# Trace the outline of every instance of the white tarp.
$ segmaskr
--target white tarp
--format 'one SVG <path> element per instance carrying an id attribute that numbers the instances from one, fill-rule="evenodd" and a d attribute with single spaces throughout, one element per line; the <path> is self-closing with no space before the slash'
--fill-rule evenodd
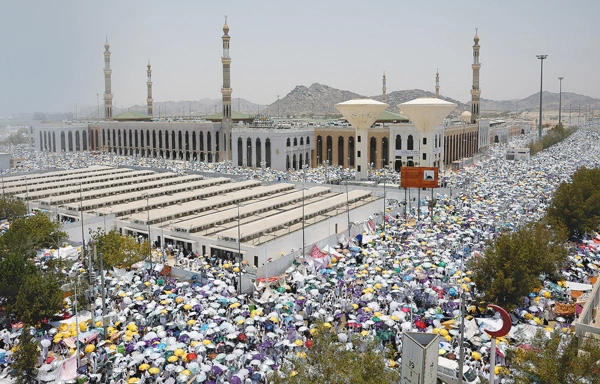
<path id="1" fill-rule="evenodd" d="M 568 288 L 573 291 L 591 291 L 593 287 L 593 285 L 567 281 L 566 283 L 567 287 Z"/>

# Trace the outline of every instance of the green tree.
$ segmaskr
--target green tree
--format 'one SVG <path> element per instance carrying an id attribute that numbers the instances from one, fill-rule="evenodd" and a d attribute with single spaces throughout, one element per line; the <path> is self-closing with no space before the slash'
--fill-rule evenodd
<path id="1" fill-rule="evenodd" d="M 556 191 L 551 204 L 548 210 L 547 216 L 550 223 L 555 226 L 561 228 L 565 228 L 569 235 L 581 236 L 585 234 L 597 231 L 600 224 L 600 169 L 588 169 L 584 167 L 580 169 L 573 174 L 571 183 L 563 182 Z"/>
<path id="2" fill-rule="evenodd" d="M 0 217 L 5 218 L 9 221 L 12 221 L 19 217 L 23 216 L 27 214 L 27 210 L 26 205 L 23 201 L 15 199 L 10 195 L 6 195 L 0 199 Z"/>
<path id="3" fill-rule="evenodd" d="M 24 282 L 28 277 L 36 274 L 40 270 L 30 261 L 18 254 L 10 253 L 0 259 L 0 298 L 2 305 L 7 306 L 14 305 L 20 290 Z"/>
<path id="4" fill-rule="evenodd" d="M 9 231 L 0 236 L 0 258 L 5 253 L 19 254 L 26 258 L 33 258 L 36 254 L 36 250 L 43 248 L 49 248 L 56 244 L 56 238 L 65 238 L 67 234 L 60 230 L 60 224 L 53 221 L 46 215 L 38 211 L 35 215 L 19 217 L 13 221 Z"/>
<path id="5" fill-rule="evenodd" d="M 358 335 L 353 341 L 354 349 L 348 351 L 344 344 L 340 343 L 336 334 L 332 333 L 329 329 L 319 326 L 319 331 L 314 335 L 312 347 L 306 353 L 306 357 L 295 357 L 290 360 L 288 366 L 283 368 L 280 372 L 273 374 L 271 382 L 275 384 L 285 383 L 300 384 L 311 384 L 315 383 L 328 384 L 383 384 L 400 382 L 400 376 L 399 367 L 395 370 L 386 366 L 387 357 L 385 351 L 380 351 L 377 343 L 363 341 Z"/>
<path id="6" fill-rule="evenodd" d="M 134 264 L 147 258 L 149 253 L 149 245 L 147 241 L 139 245 L 135 238 L 128 236 L 124 236 L 113 230 L 107 233 L 101 230 L 92 234 L 92 239 L 97 247 L 97 254 L 103 254 L 104 269 L 108 269 L 115 267 L 129 268 Z M 96 266 L 99 266 L 99 258 L 94 261 Z"/>
<path id="7" fill-rule="evenodd" d="M 18 383 L 23 384 L 31 384 L 36 382 L 37 372 L 36 365 L 39 354 L 38 349 L 38 344 L 35 338 L 30 335 L 30 326 L 24 326 L 20 337 L 18 347 L 14 354 L 14 360 L 11 366 Z"/>
<path id="8" fill-rule="evenodd" d="M 60 277 L 54 272 L 39 272 L 25 276 L 21 286 L 16 297 L 15 303 L 6 307 L 7 311 L 14 313 L 17 318 L 27 324 L 36 324 L 44 318 L 51 318 L 61 311 L 63 306 L 63 292 L 61 288 L 62 282 Z"/>
<path id="9" fill-rule="evenodd" d="M 530 223 L 512 232 L 503 232 L 487 249 L 484 256 L 474 259 L 469 266 L 474 271 L 473 280 L 479 292 L 483 292 L 482 299 L 512 310 L 521 303 L 522 298 L 540 285 L 540 276 L 544 274 L 551 279 L 558 280 L 560 268 L 565 264 L 567 254 L 564 246 L 556 241 L 557 236 L 549 227 L 541 223 Z"/>
<path id="10" fill-rule="evenodd" d="M 600 340 L 592 338 L 582 337 L 573 334 L 569 335 L 554 331 L 548 339 L 541 330 L 527 349 L 516 349 L 508 351 L 507 356 L 515 382 L 526 384 L 576 384 L 583 383 L 600 384 Z"/>

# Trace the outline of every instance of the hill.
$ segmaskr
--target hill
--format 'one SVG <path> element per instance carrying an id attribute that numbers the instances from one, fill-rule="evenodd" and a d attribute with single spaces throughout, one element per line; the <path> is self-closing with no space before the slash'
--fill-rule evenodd
<path id="1" fill-rule="evenodd" d="M 346 101 L 351 99 L 368 97 L 380 101 L 382 100 L 382 95 L 370 96 L 365 96 L 349 91 L 341 90 L 317 83 L 313 83 L 310 87 L 299 85 L 297 86 L 283 98 L 269 105 L 264 111 L 272 116 L 311 115 L 317 115 L 340 114 L 335 108 L 335 104 Z M 397 104 L 409 101 L 419 97 L 436 97 L 433 93 L 417 89 L 405 90 L 391 92 L 387 96 L 387 102 L 390 106 L 388 110 L 398 113 Z M 461 112 L 469 108 L 467 105 L 458 101 L 442 96 L 442 99 L 456 103 L 458 106 L 456 110 Z"/>
<path id="2" fill-rule="evenodd" d="M 539 91 L 523 99 L 505 100 L 499 100 L 481 99 L 480 108 L 482 112 L 489 111 L 509 111 L 514 112 L 535 111 L 539 111 Z M 574 93 L 566 92 L 562 92 L 562 107 L 563 113 L 567 111 L 571 108 L 573 112 L 577 111 L 580 106 L 582 110 L 589 107 L 596 109 L 600 108 L 600 100 L 590 97 Z M 543 91 L 543 110 L 557 111 L 559 108 L 559 93 L 554 93 Z M 467 104 L 470 106 L 470 102 Z"/>

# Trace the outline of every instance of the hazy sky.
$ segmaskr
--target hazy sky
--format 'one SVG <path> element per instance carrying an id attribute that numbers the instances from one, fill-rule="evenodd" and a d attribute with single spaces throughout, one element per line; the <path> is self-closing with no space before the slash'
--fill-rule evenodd
<path id="1" fill-rule="evenodd" d="M 0 23 L 2 58 L 0 62 L 0 115 L 37 111 L 74 111 L 74 105 L 96 106 L 96 94 L 104 92 L 103 69 L 103 45 L 107 34 L 111 47 L 112 86 L 115 105 L 125 107 L 146 102 L 146 60 L 152 63 L 154 101 L 220 98 L 223 15 L 228 15 L 231 40 L 233 98 L 241 97 L 257 103 L 268 104 L 285 95 L 296 86 L 317 82 L 366 95 L 381 94 L 381 74 L 386 71 L 388 91 L 417 88 L 434 91 L 436 68 L 440 73 L 441 93 L 464 102 L 470 100 L 472 49 L 475 28 L 479 27 L 482 97 L 493 99 L 523 98 L 540 90 L 540 63 L 535 54 L 548 54 L 544 64 L 544 90 L 558 92 L 558 76 L 564 76 L 563 90 L 600 98 L 598 67 L 600 60 L 600 2 L 596 0 L 558 1 L 548 0 L 458 1 L 365 1 L 339 0 L 269 1 L 193 0 L 187 1 L 117 0 L 75 1 L 20 0 L 4 2 Z"/>

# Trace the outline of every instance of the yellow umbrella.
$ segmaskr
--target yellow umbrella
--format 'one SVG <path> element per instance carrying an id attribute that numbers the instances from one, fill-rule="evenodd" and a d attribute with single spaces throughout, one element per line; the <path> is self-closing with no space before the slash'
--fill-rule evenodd
<path id="1" fill-rule="evenodd" d="M 184 310 L 188 310 L 192 309 L 192 305 L 188 304 L 186 304 L 183 306 Z"/>
<path id="2" fill-rule="evenodd" d="M 174 354 L 177 356 L 181 356 L 185 355 L 185 351 L 183 349 L 179 348 L 177 349 L 175 349 Z"/>
<path id="3" fill-rule="evenodd" d="M 210 345 L 212 342 L 210 340 L 206 339 L 202 341 L 202 344 L 205 345 Z"/>
<path id="4" fill-rule="evenodd" d="M 275 317 L 270 317 L 269 320 L 275 323 L 277 323 L 280 321 Z"/>
<path id="5" fill-rule="evenodd" d="M 472 354 L 472 358 L 478 361 L 480 360 L 482 356 L 481 355 L 479 352 L 473 351 Z"/>
<path id="6" fill-rule="evenodd" d="M 189 375 L 187 376 L 191 375 L 191 371 L 187 369 L 183 371 L 179 374 L 185 375 Z"/>
<path id="7" fill-rule="evenodd" d="M 361 332 L 362 337 L 363 336 L 367 336 L 369 333 L 368 331 L 364 330 Z"/>
<path id="8" fill-rule="evenodd" d="M 86 344 L 85 350 L 84 348 L 85 353 L 90 353 L 94 351 L 95 350 L 95 346 L 91 344 L 87 345 Z"/>
<path id="9" fill-rule="evenodd" d="M 302 346 L 303 344 L 302 340 L 299 339 L 297 340 L 293 343 L 297 346 Z"/>
<path id="10" fill-rule="evenodd" d="M 307 356 L 305 352 L 301 351 L 300 350 L 297 354 L 298 357 L 301 358 L 306 358 Z"/>
<path id="11" fill-rule="evenodd" d="M 177 361 L 178 360 L 178 356 L 174 355 L 170 356 L 167 360 L 169 361 L 167 362 L 173 363 Z"/>
<path id="12" fill-rule="evenodd" d="M 236 308 L 241 306 L 241 303 L 239 302 L 234 302 L 236 303 L 232 303 L 229 307 L 230 308 Z"/>
<path id="13" fill-rule="evenodd" d="M 188 325 L 192 325 L 196 323 L 196 320 L 192 319 L 188 320 L 187 323 Z"/>
<path id="14" fill-rule="evenodd" d="M 175 300 L 176 303 L 180 303 L 184 301 L 184 298 L 182 297 L 177 297 Z"/>
<path id="15" fill-rule="evenodd" d="M 153 367 L 149 369 L 148 372 L 153 375 L 156 374 L 158 374 L 160 371 L 160 369 L 156 367 Z"/>
<path id="16" fill-rule="evenodd" d="M 133 377 L 128 380 L 128 384 L 133 384 L 138 383 L 139 379 L 140 378 Z"/>
<path id="17" fill-rule="evenodd" d="M 325 322 L 324 324 L 323 322 L 323 326 L 327 328 L 331 328 L 332 326 L 329 322 Z"/>
<path id="18" fill-rule="evenodd" d="M 150 365 L 146 363 L 142 364 L 138 367 L 139 370 L 144 371 L 149 369 L 150 367 Z"/>

